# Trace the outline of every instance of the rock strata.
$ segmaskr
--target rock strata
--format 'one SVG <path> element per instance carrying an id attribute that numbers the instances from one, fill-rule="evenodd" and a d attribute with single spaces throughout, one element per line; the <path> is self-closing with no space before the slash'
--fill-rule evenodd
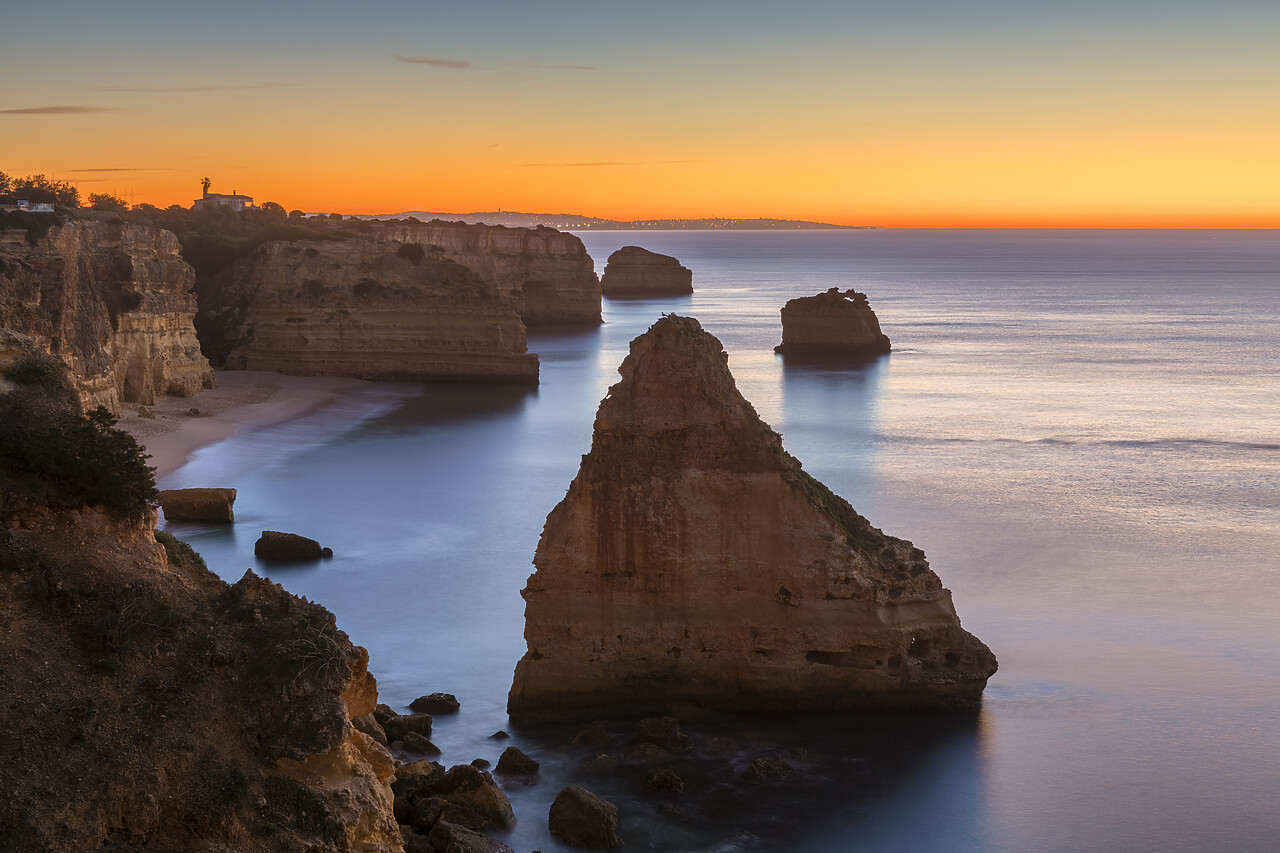
<path id="1" fill-rule="evenodd" d="M 890 339 L 882 333 L 877 317 L 870 307 L 866 294 L 851 290 L 842 292 L 836 287 L 821 294 L 789 300 L 781 310 L 783 340 L 774 350 L 783 354 L 873 356 L 890 353 Z"/>
<path id="2" fill-rule="evenodd" d="M 214 375 L 199 346 L 193 324 L 196 307 L 193 270 L 180 258 L 178 239 L 169 231 L 117 221 L 81 220 L 54 226 L 40 237 L 16 229 L 0 230 L 0 327 L 28 338 L 37 349 L 60 358 L 67 364 L 86 410 L 101 405 L 118 414 L 123 403 L 152 404 L 159 395 L 189 396 L 214 385 Z"/>
<path id="3" fill-rule="evenodd" d="M 676 258 L 660 254 L 635 246 L 626 246 L 611 254 L 601 281 L 602 295 L 630 297 L 653 295 L 680 295 L 693 293 L 692 272 L 680 264 Z"/>
<path id="4" fill-rule="evenodd" d="M 884 708 L 974 708 L 997 663 L 989 648 L 962 628 L 947 591 L 919 549 L 874 527 L 843 500 L 805 472 L 735 387 L 721 344 L 690 318 L 667 316 L 636 340 L 597 413 L 592 446 L 563 500 L 549 514 L 525 590 L 527 652 L 517 666 L 507 708 L 517 721 L 656 713 L 674 703 L 721 710 L 820 711 Z"/>
<path id="5" fill-rule="evenodd" d="M 231 266 L 223 286 L 205 293 L 198 322 L 211 358 L 223 358 L 228 369 L 268 370 L 297 375 L 349 376 L 366 379 L 417 381 L 441 379 L 537 382 L 538 358 L 528 352 L 524 325 L 498 287 L 485 281 L 479 274 L 423 245 L 355 239 L 342 241 L 269 242 Z"/>
<path id="6" fill-rule="evenodd" d="M 192 488 L 190 489 L 164 490 L 160 492 L 160 504 L 168 521 L 177 522 L 204 522 L 227 523 L 234 522 L 233 506 L 238 490 L 231 488 Z"/>

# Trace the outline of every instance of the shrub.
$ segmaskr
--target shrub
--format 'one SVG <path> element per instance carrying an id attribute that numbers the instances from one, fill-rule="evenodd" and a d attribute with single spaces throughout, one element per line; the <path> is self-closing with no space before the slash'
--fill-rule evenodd
<path id="1" fill-rule="evenodd" d="M 425 256 L 425 252 L 424 248 L 421 244 L 411 243 L 402 244 L 396 251 L 396 255 L 401 258 L 407 260 L 414 265 L 420 265 Z"/>

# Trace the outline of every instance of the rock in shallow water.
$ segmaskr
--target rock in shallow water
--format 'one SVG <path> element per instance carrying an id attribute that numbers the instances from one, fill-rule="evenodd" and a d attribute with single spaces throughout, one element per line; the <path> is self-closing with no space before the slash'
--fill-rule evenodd
<path id="1" fill-rule="evenodd" d="M 233 506 L 237 495 L 237 490 L 233 488 L 191 488 L 187 489 L 164 490 L 159 493 L 160 501 L 166 520 L 173 522 L 203 522 L 230 523 L 234 522 Z"/>
<path id="2" fill-rule="evenodd" d="M 292 533 L 273 531 L 263 531 L 255 545 L 254 554 L 262 560 L 281 562 L 313 562 L 332 555 L 332 550 L 323 547 L 315 540 Z"/>
<path id="3" fill-rule="evenodd" d="M 570 786 L 563 789 L 556 797 L 549 811 L 548 826 L 553 837 L 574 847 L 590 849 L 608 849 L 623 846 L 623 841 L 617 834 L 618 810 L 614 804 L 578 786 Z"/>

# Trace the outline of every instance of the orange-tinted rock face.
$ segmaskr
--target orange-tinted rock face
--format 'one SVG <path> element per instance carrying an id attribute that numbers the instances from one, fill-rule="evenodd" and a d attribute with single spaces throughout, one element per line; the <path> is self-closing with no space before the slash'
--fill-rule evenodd
<path id="1" fill-rule="evenodd" d="M 192 321 L 195 313 L 194 272 L 180 257 L 178 240 L 172 233 L 156 228 L 109 221 L 78 221 L 56 226 L 32 244 L 20 229 L 0 232 L 0 326 L 28 336 L 37 348 L 66 360 L 86 408 L 103 405 L 116 412 L 126 402 L 150 404 L 161 394 L 187 396 L 214 385 L 214 375 L 198 344 Z"/>
<path id="2" fill-rule="evenodd" d="M 550 513 L 534 559 L 536 569 L 525 588 L 527 652 L 517 666 L 507 709 L 516 719 L 587 718 L 597 714 L 636 714 L 662 710 L 668 703 L 691 703 L 718 709 L 823 710 L 893 707 L 966 707 L 976 705 L 997 662 L 988 647 L 961 628 L 948 592 L 912 543 L 885 535 L 803 470 L 735 387 L 721 344 L 689 318 L 665 317 L 635 341 L 597 415 L 592 447 L 562 502 Z"/>
<path id="3" fill-rule="evenodd" d="M 636 297 L 648 295 L 688 294 L 693 292 L 692 272 L 681 265 L 676 258 L 652 252 L 639 247 L 627 246 L 616 251 L 609 257 L 607 266 L 601 281 L 602 293 L 607 296 L 624 296 Z"/>
<path id="4" fill-rule="evenodd" d="M 836 287 L 821 294 L 789 300 L 781 310 L 784 337 L 775 351 L 787 354 L 833 355 L 837 354 L 871 356 L 890 352 L 890 339 L 881 331 L 877 317 L 870 307 L 866 295 L 852 290 L 842 292 Z"/>
<path id="5" fill-rule="evenodd" d="M 519 317 L 496 289 L 475 272 L 421 245 L 360 240 L 269 242 L 233 266 L 217 307 L 202 313 L 202 329 L 229 347 L 225 364 L 232 369 L 268 370 L 297 375 L 324 375 L 393 380 L 448 379 L 538 381 L 538 360 L 527 351 L 525 329 Z"/>

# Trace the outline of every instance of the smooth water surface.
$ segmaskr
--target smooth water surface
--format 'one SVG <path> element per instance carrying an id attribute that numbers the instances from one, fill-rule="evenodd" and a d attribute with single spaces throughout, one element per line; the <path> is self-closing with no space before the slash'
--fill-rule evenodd
<path id="1" fill-rule="evenodd" d="M 537 390 L 431 384 L 402 405 L 374 397 L 207 448 L 161 486 L 226 485 L 240 489 L 234 529 L 171 524 L 229 581 L 254 566 L 253 543 L 262 529 L 290 530 L 322 540 L 337 556 L 313 567 L 270 570 L 273 580 L 332 609 L 353 640 L 369 649 L 383 700 L 397 707 L 428 691 L 454 692 L 463 713 L 437 719 L 435 736 L 446 764 L 490 759 L 512 742 L 544 762 L 534 785 L 508 787 L 520 824 L 505 839 L 519 851 L 564 849 L 546 834 L 546 808 L 563 784 L 582 784 L 618 801 L 630 850 L 967 851 L 1265 851 L 1280 842 L 1280 412 L 1280 233 L 1276 232 L 844 231 L 836 232 L 582 232 L 600 272 L 610 252 L 629 243 L 676 256 L 695 273 L 692 297 L 605 302 L 605 325 L 584 331 L 529 334 L 543 371 Z M 991 646 L 1001 662 L 977 719 L 940 716 L 740 721 L 688 728 L 700 750 L 678 766 L 691 791 L 665 812 L 639 786 L 645 767 L 604 772 L 582 765 L 593 751 L 564 747 L 573 730 L 514 730 L 511 742 L 487 739 L 508 724 L 503 707 L 513 668 L 524 650 L 522 589 L 546 514 L 560 500 L 590 443 L 593 414 L 634 337 L 665 312 L 693 315 L 724 343 L 739 387 L 803 465 L 884 530 L 920 545 L 953 595 L 964 625 Z M 895 350 L 869 366 L 798 365 L 774 354 L 783 302 L 835 286 L 866 291 Z M 784 753 L 804 773 L 804 785 L 763 789 L 736 778 L 751 757 Z"/>

